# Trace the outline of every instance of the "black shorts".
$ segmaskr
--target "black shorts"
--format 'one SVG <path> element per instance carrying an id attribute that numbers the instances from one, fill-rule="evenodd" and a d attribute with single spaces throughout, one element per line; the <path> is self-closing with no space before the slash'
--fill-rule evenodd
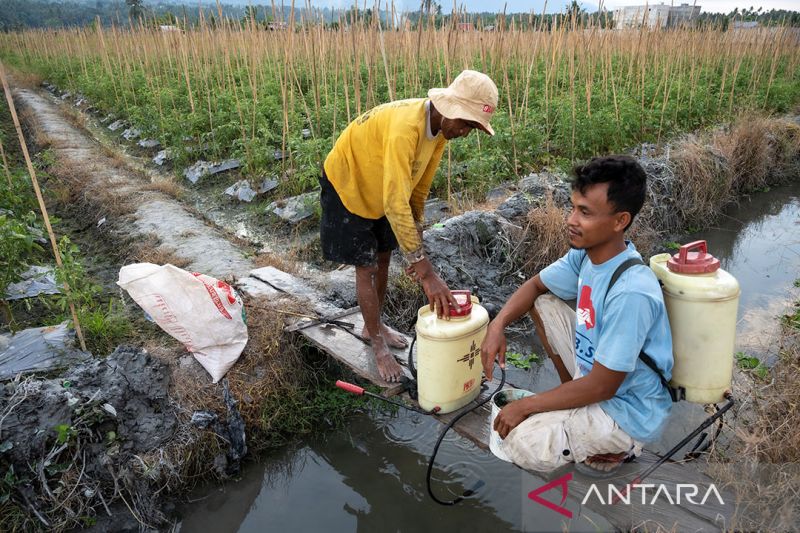
<path id="1" fill-rule="evenodd" d="M 338 194 L 323 171 L 320 181 L 321 188 L 320 199 L 322 212 L 320 228 L 321 245 L 324 259 L 334 262 L 358 266 L 367 266 L 377 264 L 377 253 L 389 252 L 397 248 L 398 244 L 390 224 L 385 216 L 377 220 L 364 218 L 349 212 L 343 204 Z"/>

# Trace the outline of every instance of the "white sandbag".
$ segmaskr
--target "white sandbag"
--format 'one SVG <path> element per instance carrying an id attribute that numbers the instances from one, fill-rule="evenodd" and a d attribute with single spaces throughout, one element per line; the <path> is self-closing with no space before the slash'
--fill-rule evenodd
<path id="1" fill-rule="evenodd" d="M 242 300 L 227 283 L 199 273 L 190 273 L 170 264 L 161 266 L 148 263 L 138 263 L 121 267 L 117 284 L 125 290 L 163 330 L 182 343 L 211 375 L 214 383 L 218 382 L 238 359 L 247 342 L 248 336 Z"/>

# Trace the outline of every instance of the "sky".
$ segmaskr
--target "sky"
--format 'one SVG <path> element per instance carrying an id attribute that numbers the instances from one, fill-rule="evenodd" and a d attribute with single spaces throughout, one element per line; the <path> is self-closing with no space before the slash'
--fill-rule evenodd
<path id="1" fill-rule="evenodd" d="M 728 13 L 737 7 L 741 9 L 752 7 L 756 8 L 761 7 L 766 11 L 773 9 L 783 9 L 800 11 L 800 1 L 796 0 L 696 0 L 703 12 L 715 12 Z M 508 12 L 529 12 L 532 8 L 537 14 L 541 12 L 545 0 L 457 0 L 458 5 L 465 5 L 468 11 L 501 11 L 504 4 L 508 4 Z M 353 0 L 312 0 L 312 4 L 321 7 L 340 7 L 347 8 L 353 5 Z M 627 5 L 643 5 L 645 0 L 604 0 L 605 7 L 611 9 Z M 394 0 L 396 9 L 417 10 L 420 4 L 420 0 Z M 559 12 L 570 0 L 548 0 L 547 12 Z M 438 0 L 446 14 L 452 10 L 453 0 Z M 587 7 L 593 8 L 599 4 L 599 0 L 583 0 Z M 674 0 L 675 5 L 682 3 L 693 3 L 694 0 Z M 381 0 L 381 6 L 390 5 L 391 0 Z M 367 7 L 375 5 L 375 0 L 366 0 Z M 659 4 L 662 0 L 651 0 L 650 4 Z M 359 6 L 364 6 L 365 0 L 358 0 Z M 301 0 L 295 0 L 297 6 L 305 2 Z M 261 3 L 265 0 L 250 0 L 254 3 Z M 670 4 L 670 0 L 663 0 L 664 4 Z"/>

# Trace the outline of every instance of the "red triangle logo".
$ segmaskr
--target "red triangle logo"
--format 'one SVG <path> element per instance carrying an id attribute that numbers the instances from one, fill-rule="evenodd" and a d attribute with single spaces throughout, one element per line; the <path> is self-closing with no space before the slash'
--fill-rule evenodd
<path id="1" fill-rule="evenodd" d="M 572 473 L 570 472 L 561 477 L 546 484 L 530 492 L 528 496 L 530 499 L 570 519 L 573 517 L 573 513 L 563 506 L 568 495 L 568 483 L 572 478 Z M 561 492 L 562 496 L 560 506 L 540 497 L 539 495 L 552 489 L 561 486 Z"/>

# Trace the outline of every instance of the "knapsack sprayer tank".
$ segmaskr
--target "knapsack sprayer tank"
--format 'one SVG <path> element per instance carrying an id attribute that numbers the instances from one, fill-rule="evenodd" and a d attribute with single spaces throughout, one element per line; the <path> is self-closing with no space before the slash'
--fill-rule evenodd
<path id="1" fill-rule="evenodd" d="M 724 392 L 731 389 L 736 320 L 740 289 L 737 280 L 729 273 L 721 269 L 719 260 L 707 252 L 707 241 L 697 241 L 681 246 L 678 254 L 660 254 L 650 258 L 650 267 L 661 282 L 672 335 L 674 362 L 671 386 L 684 388 L 686 401 L 704 404 L 721 402 Z"/>
<path id="2" fill-rule="evenodd" d="M 454 297 L 461 308 L 460 312 L 450 308 L 450 320 L 439 319 L 427 305 L 419 309 L 416 325 L 418 401 L 421 408 L 429 410 L 439 407 L 439 413 L 446 413 L 454 411 L 474 400 L 480 392 L 482 369 L 480 350 L 489 320 L 488 313 L 468 291 L 451 291 Z"/>

